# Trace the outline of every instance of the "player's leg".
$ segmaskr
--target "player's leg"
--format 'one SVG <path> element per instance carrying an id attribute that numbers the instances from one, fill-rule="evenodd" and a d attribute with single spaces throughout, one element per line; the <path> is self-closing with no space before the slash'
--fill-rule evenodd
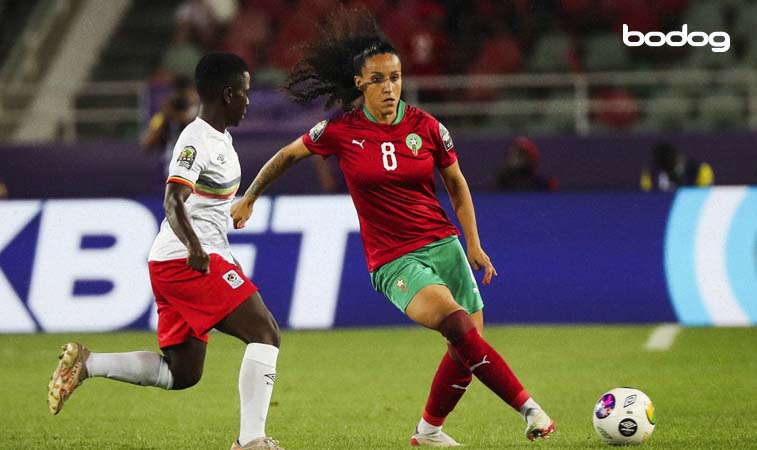
<path id="1" fill-rule="evenodd" d="M 435 435 L 439 434 L 447 417 L 454 409 L 466 391 L 473 377 L 471 371 L 462 362 L 453 347 L 448 343 L 448 348 L 439 365 L 432 382 L 428 398 L 421 418 L 416 428 L 416 434 L 422 435 L 411 438 L 411 444 L 416 445 L 422 445 L 423 436 Z M 483 331 L 483 313 L 479 311 L 470 316 L 479 332 Z"/>
<path id="2" fill-rule="evenodd" d="M 218 330 L 242 340 L 247 345 L 241 365 L 238 384 L 240 399 L 240 431 L 238 440 L 232 445 L 232 449 L 279 449 L 277 443 L 266 435 L 265 426 L 276 373 L 276 365 L 280 342 L 280 337 L 277 323 L 263 302 L 260 294 L 256 292 L 215 326 Z"/>
<path id="3" fill-rule="evenodd" d="M 483 302 L 465 254 L 457 238 L 445 240 L 422 251 L 421 260 L 431 268 L 434 275 L 448 287 L 454 299 L 470 316 L 479 332 L 483 332 Z M 466 391 L 472 379 L 472 373 L 461 361 L 453 347 L 448 344 L 448 351 L 444 356 L 435 374 L 423 414 L 416 428 L 416 435 L 425 436 L 439 434 L 447 417 L 453 410 Z M 425 279 L 419 287 L 429 284 L 440 284 L 432 279 Z M 411 443 L 421 444 L 423 439 L 411 439 Z"/>
<path id="4" fill-rule="evenodd" d="M 410 441 L 411 445 L 418 446 L 428 445 L 441 446 L 455 446 L 460 445 L 453 439 L 441 431 L 447 417 L 455 407 L 466 391 L 472 379 L 471 371 L 461 363 L 453 348 L 450 346 L 442 358 L 433 378 L 428 397 L 422 416 L 417 424 L 415 432 Z"/>
<path id="5" fill-rule="evenodd" d="M 456 303 L 447 287 L 439 285 L 429 285 L 420 290 L 414 297 L 406 309 L 408 317 L 426 327 L 440 331 L 454 349 L 463 364 L 490 389 L 517 411 L 521 412 L 522 407 L 526 404 L 530 397 L 503 358 L 482 338 L 473 321 L 465 310 Z M 554 428 L 550 420 L 550 425 L 537 431 L 545 438 Z"/>
<path id="6" fill-rule="evenodd" d="M 180 390 L 188 388 L 198 383 L 202 376 L 207 344 L 205 335 L 198 337 L 194 335 L 189 326 L 178 314 L 166 307 L 161 309 L 158 329 L 159 339 L 163 355 L 156 352 L 142 351 L 119 353 L 99 353 L 91 352 L 86 360 L 85 366 L 88 378 L 101 377 L 143 386 L 154 386 L 169 390 Z M 171 328 L 171 333 L 167 332 L 165 328 Z"/>
<path id="7" fill-rule="evenodd" d="M 456 360 L 454 350 L 450 353 L 446 352 L 434 376 L 427 404 L 410 440 L 412 445 L 435 446 L 458 446 L 457 442 L 442 431 L 443 422 L 464 393 L 472 378 L 470 370 Z M 445 283 L 429 265 L 429 247 L 423 247 L 382 266 L 371 274 L 371 280 L 375 289 L 385 295 L 404 314 L 408 305 L 419 290 L 428 285 L 444 285 Z M 460 305 L 452 305 L 453 309 L 448 312 L 460 309 Z"/>
<path id="8" fill-rule="evenodd" d="M 202 377 L 207 344 L 204 340 L 192 336 L 183 343 L 166 347 L 162 349 L 164 353 L 164 358 L 168 364 L 169 373 L 173 379 L 172 386 L 167 389 L 179 390 L 188 388 L 197 384 Z"/>
<path id="9" fill-rule="evenodd" d="M 547 438 L 549 434 L 554 431 L 554 423 L 551 419 L 536 401 L 529 397 L 519 410 L 527 424 L 525 434 L 529 440 L 533 440 L 539 437 Z M 483 336 L 484 319 L 482 310 L 470 315 L 471 319 L 479 333 Z"/>
<path id="10" fill-rule="evenodd" d="M 484 305 L 476 279 L 468 261 L 467 256 L 458 239 L 454 239 L 441 245 L 434 246 L 429 249 L 429 261 L 434 271 L 445 281 L 456 303 L 460 304 L 469 316 L 479 334 L 483 337 L 483 328 L 484 318 L 483 311 Z M 527 424 L 526 436 L 531 439 L 540 434 L 547 435 L 552 424 L 549 418 L 533 400 L 529 398 L 519 409 Z"/>
<path id="11" fill-rule="evenodd" d="M 255 292 L 215 326 L 213 327 L 224 333 L 238 338 L 247 344 L 256 343 L 264 344 L 278 348 L 280 345 L 280 337 L 278 324 L 264 303 L 259 292 Z"/>
<path id="12" fill-rule="evenodd" d="M 206 341 L 187 335 L 183 337 L 185 342 L 164 347 L 164 356 L 156 352 L 142 351 L 111 353 L 92 352 L 82 344 L 73 342 L 63 345 L 59 360 L 48 387 L 48 405 L 51 413 L 57 414 L 76 388 L 89 378 L 100 377 L 142 386 L 151 386 L 169 390 L 185 389 L 194 385 L 201 379 L 205 355 Z"/>
<path id="13" fill-rule="evenodd" d="M 182 389 L 195 383 L 183 385 L 183 378 L 174 378 L 167 359 L 157 352 L 143 351 L 116 353 L 98 353 L 90 352 L 84 345 L 77 343 L 67 343 L 62 348 L 57 366 L 54 372 L 48 387 L 48 405 L 51 413 L 57 414 L 76 388 L 89 378 L 96 377 L 103 377 L 142 386 L 152 386 L 164 389 Z M 192 380 L 200 379 L 190 375 Z M 204 358 L 204 348 L 201 356 Z"/>

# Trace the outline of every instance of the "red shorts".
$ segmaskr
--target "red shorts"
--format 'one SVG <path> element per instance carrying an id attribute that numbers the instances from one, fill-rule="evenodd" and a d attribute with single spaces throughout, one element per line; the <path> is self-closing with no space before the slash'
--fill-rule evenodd
<path id="1" fill-rule="evenodd" d="M 210 273 L 202 274 L 186 266 L 186 258 L 167 261 L 149 261 L 149 270 L 152 287 L 157 306 L 158 318 L 158 341 L 161 348 L 183 343 L 191 336 L 207 342 L 209 331 L 243 302 L 259 289 L 235 266 L 216 254 L 210 254 Z"/>

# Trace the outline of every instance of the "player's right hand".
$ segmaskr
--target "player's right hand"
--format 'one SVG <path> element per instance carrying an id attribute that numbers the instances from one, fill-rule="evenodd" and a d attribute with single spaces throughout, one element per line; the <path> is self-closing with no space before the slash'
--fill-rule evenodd
<path id="1" fill-rule="evenodd" d="M 247 221 L 251 217 L 253 210 L 253 202 L 243 198 L 243 199 L 236 203 L 237 204 L 232 205 L 230 213 L 233 220 L 233 224 L 235 229 L 239 229 L 244 227 Z"/>
<path id="2" fill-rule="evenodd" d="M 192 269 L 196 271 L 207 275 L 210 271 L 209 269 L 210 259 L 206 252 L 200 248 L 199 250 L 195 251 L 189 253 L 187 260 L 187 265 Z"/>

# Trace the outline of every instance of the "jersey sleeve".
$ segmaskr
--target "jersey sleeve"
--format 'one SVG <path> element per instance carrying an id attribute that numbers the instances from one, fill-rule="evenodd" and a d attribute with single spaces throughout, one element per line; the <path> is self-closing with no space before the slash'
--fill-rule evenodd
<path id="1" fill-rule="evenodd" d="M 433 154 L 436 167 L 441 168 L 445 168 L 450 166 L 456 162 L 457 158 L 453 142 L 450 133 L 442 123 L 435 120 L 430 131 L 434 144 L 435 150 Z"/>
<path id="2" fill-rule="evenodd" d="M 204 148 L 196 143 L 179 141 L 175 146 L 169 168 L 167 183 L 175 182 L 186 185 L 194 189 L 194 186 L 200 174 L 207 166 L 210 158 L 208 150 Z"/>
<path id="3" fill-rule="evenodd" d="M 320 155 L 325 158 L 336 153 L 337 146 L 333 144 L 333 136 L 335 133 L 334 126 L 329 127 L 329 120 L 323 120 L 315 125 L 306 133 L 302 136 L 303 142 L 307 149 L 312 153 Z"/>

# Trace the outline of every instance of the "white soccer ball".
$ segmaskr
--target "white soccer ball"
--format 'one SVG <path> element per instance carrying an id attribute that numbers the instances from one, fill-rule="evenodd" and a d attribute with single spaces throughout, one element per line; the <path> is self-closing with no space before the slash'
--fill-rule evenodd
<path id="1" fill-rule="evenodd" d="M 654 430 L 656 421 L 655 410 L 653 403 L 646 394 L 635 388 L 621 387 L 610 390 L 601 396 L 594 407 L 593 418 L 593 426 L 600 438 L 609 445 L 639 445 L 646 441 Z"/>

